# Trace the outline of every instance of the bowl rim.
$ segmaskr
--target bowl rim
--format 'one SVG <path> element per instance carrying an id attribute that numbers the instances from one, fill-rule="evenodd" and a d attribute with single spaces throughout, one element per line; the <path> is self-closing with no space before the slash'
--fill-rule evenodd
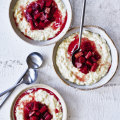
<path id="1" fill-rule="evenodd" d="M 13 27 L 10 15 L 11 11 L 10 13 L 11 9 L 11 5 L 13 0 L 10 0 L 9 6 L 9 10 L 8 14 L 9 18 L 10 27 L 17 37 L 26 43 L 31 44 L 29 45 L 40 46 L 48 46 L 54 44 L 64 37 L 69 30 L 72 24 L 73 13 L 71 12 L 73 12 L 72 9 L 71 2 L 68 0 L 67 0 L 69 8 L 68 10 L 66 6 L 67 14 L 69 10 L 70 15 L 69 13 L 70 18 L 69 16 L 69 22 L 67 27 L 66 25 L 60 34 L 62 33 L 66 26 L 66 31 L 62 34 L 60 38 L 53 41 L 51 40 L 55 39 L 54 38 L 50 40 L 44 40 L 40 41 L 32 40 L 28 38 L 28 40 L 26 40 L 19 36 L 15 29 Z M 44 43 L 48 41 L 52 41 L 50 43 Z M 23 33 L 21 33 L 23 37 L 25 37 L 26 38 Z M 28 42 L 30 41 L 34 41 L 34 43 Z M 56 38 L 59 36 L 54 37 Z M 21 32 L 20 29 L 19 32 Z M 42 44 L 39 43 L 43 42 L 42 43 Z M 67 20 L 68 22 L 68 17 Z"/>
<path id="2" fill-rule="evenodd" d="M 67 120 L 67 107 L 65 102 L 63 98 L 60 94 L 61 93 L 56 92 L 58 91 L 53 88 L 47 85 L 43 84 L 32 84 L 34 85 L 29 85 L 29 86 L 24 88 L 18 93 L 17 94 L 15 98 L 13 99 L 12 104 L 10 110 L 10 119 L 13 120 L 13 114 L 14 104 L 16 103 L 17 97 L 18 99 L 20 95 L 27 90 L 31 89 L 32 88 L 43 88 L 47 89 L 51 91 L 58 97 L 62 107 L 63 111 L 63 116 L 62 120 Z"/>
<path id="3" fill-rule="evenodd" d="M 61 79 L 63 83 L 64 83 L 68 86 L 72 87 L 79 90 L 85 91 L 94 90 L 102 87 L 111 81 L 114 76 L 116 73 L 118 68 L 119 62 L 119 56 L 118 51 L 113 41 L 109 35 L 107 34 L 106 30 L 105 30 L 99 26 L 93 25 L 84 25 L 84 28 L 91 28 L 89 27 L 97 28 L 103 31 L 111 41 L 113 44 L 116 50 L 117 54 L 117 65 L 116 69 L 114 73 L 108 81 L 102 85 L 101 85 L 97 87 L 84 89 L 75 87 L 73 86 L 71 86 L 62 79 L 58 73 L 55 67 L 54 61 L 55 63 L 54 57 L 54 53 L 56 46 L 57 42 L 55 45 L 53 49 L 52 58 L 53 66 L 54 70 L 59 78 Z M 75 29 L 76 29 L 80 28 L 78 26 L 76 27 L 71 28 L 68 32 L 69 32 Z"/>

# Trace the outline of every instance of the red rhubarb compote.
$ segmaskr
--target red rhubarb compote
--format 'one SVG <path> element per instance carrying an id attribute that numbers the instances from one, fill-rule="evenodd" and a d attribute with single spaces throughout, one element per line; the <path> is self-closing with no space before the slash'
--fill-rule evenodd
<path id="1" fill-rule="evenodd" d="M 58 97 L 52 92 L 50 90 L 43 88 L 33 88 L 31 89 L 30 89 L 24 92 L 20 95 L 16 101 L 16 102 L 14 106 L 14 116 L 15 120 L 18 120 L 19 117 L 16 115 L 19 115 L 17 114 L 21 112 L 23 115 L 22 114 L 23 120 L 53 120 L 53 118 L 54 114 L 57 114 L 63 111 L 62 110 L 61 104 Z M 55 107 L 54 112 L 55 113 L 51 113 L 51 111 L 48 105 L 47 105 L 48 103 L 47 101 L 47 104 L 46 104 L 40 101 L 36 101 L 36 97 L 35 93 L 39 91 L 40 90 L 41 90 L 49 94 L 50 95 L 51 95 L 55 98 L 58 103 L 55 103 L 58 104 L 59 102 L 60 106 L 60 109 L 56 108 Z M 30 100 L 25 98 L 29 96 L 30 98 Z M 49 104 L 52 104 L 52 100 L 51 103 Z M 43 96 L 38 96 L 41 97 Z M 19 110 L 19 112 L 18 111 L 16 110 Z M 23 99 L 24 99 L 23 101 L 22 99 Z M 22 101 L 21 103 L 21 99 Z"/>
<path id="2" fill-rule="evenodd" d="M 29 102 L 24 106 L 24 120 L 51 120 L 52 118 L 52 116 L 50 112 L 49 111 L 48 107 L 45 105 L 39 102 L 33 101 Z"/>
<path id="3" fill-rule="evenodd" d="M 52 28 L 56 30 L 59 27 L 63 27 L 62 24 L 66 24 L 62 21 L 62 17 L 61 12 L 60 12 L 56 3 L 54 0 L 38 0 L 35 2 L 33 2 L 28 5 L 25 12 L 25 16 L 27 20 L 30 24 L 31 26 L 31 30 L 42 30 L 49 26 L 51 23 L 55 21 L 55 22 L 52 27 Z M 65 21 L 66 23 L 66 18 Z"/>
<path id="4" fill-rule="evenodd" d="M 91 41 L 87 38 L 82 38 L 81 40 L 81 44 L 80 48 L 81 48 L 79 52 L 75 54 L 75 67 L 79 69 L 80 71 L 81 72 L 85 74 L 89 73 L 91 70 L 91 72 L 95 72 L 99 65 L 99 61 L 101 57 L 99 53 L 96 48 L 96 46 L 94 42 L 95 41 Z M 75 40 L 71 42 L 68 48 L 68 53 L 71 57 L 73 52 L 73 51 L 77 49 L 78 48 L 79 38 L 77 34 L 74 38 Z"/>

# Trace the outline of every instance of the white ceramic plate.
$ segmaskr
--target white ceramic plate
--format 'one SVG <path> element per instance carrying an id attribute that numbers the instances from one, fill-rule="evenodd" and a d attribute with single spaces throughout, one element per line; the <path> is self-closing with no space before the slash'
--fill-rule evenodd
<path id="1" fill-rule="evenodd" d="M 29 89 L 34 88 L 45 88 L 49 90 L 55 94 L 59 99 L 63 110 L 63 119 L 61 120 L 67 120 L 67 108 L 65 103 L 63 99 L 59 93 L 54 89 L 46 85 L 42 84 L 34 84 L 36 85 L 31 85 L 25 89 L 20 92 L 15 98 L 12 105 L 10 115 L 11 120 L 15 120 L 14 117 L 14 111 L 13 113 L 14 106 L 18 97 L 24 92 Z"/>
<path id="2" fill-rule="evenodd" d="M 110 48 L 111 51 L 112 61 L 111 67 L 108 73 L 98 82 L 92 85 L 87 86 L 87 85 L 82 86 L 80 85 L 75 84 L 65 79 L 61 74 L 56 64 L 56 56 L 58 47 L 64 39 L 68 37 L 69 36 L 74 33 L 79 32 L 79 28 L 74 28 L 69 31 L 64 37 L 64 38 L 57 42 L 54 48 L 53 55 L 53 65 L 55 70 L 57 74 L 66 84 L 76 88 L 78 88 L 82 90 L 89 90 L 93 89 L 98 88 L 104 85 L 109 81 L 111 80 L 111 79 L 114 75 L 117 69 L 118 65 L 118 53 L 116 48 L 112 40 L 102 28 L 95 26 L 85 26 L 83 30 L 91 31 L 91 32 L 99 34 L 99 35 L 105 39 L 107 43 Z"/>
<path id="3" fill-rule="evenodd" d="M 36 45 L 42 46 L 51 44 L 56 42 L 62 38 L 66 33 L 68 31 L 71 24 L 72 18 L 72 11 L 71 6 L 69 0 L 62 0 L 67 10 L 68 18 L 67 16 L 67 21 L 65 27 L 61 33 L 57 36 L 54 38 L 50 40 L 42 41 L 35 41 L 28 38 L 23 35 L 17 27 L 15 23 L 15 21 L 13 15 L 13 10 L 15 5 L 17 1 L 18 0 L 11 0 L 9 10 L 9 16 L 10 22 L 12 26 L 13 29 L 18 36 L 23 40 L 31 44 Z"/>

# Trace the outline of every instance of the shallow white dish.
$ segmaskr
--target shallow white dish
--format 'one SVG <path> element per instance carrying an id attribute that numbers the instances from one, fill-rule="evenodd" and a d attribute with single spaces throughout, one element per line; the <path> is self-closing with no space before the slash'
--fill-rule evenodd
<path id="1" fill-rule="evenodd" d="M 29 89 L 34 88 L 45 88 L 51 91 L 52 92 L 58 97 L 62 107 L 63 111 L 63 116 L 62 120 L 67 120 L 67 108 L 65 103 L 61 95 L 54 89 L 49 86 L 42 84 L 33 84 L 35 85 L 31 85 L 25 89 L 20 92 L 15 98 L 13 102 L 11 107 L 10 116 L 11 120 L 16 120 L 14 118 L 14 114 L 13 110 L 14 108 L 14 104 L 15 104 L 18 97 L 24 92 Z"/>
<path id="2" fill-rule="evenodd" d="M 86 86 L 88 85 L 83 85 L 85 86 L 75 84 L 65 79 L 61 74 L 56 64 L 56 56 L 58 47 L 64 39 L 68 37 L 69 36 L 74 33 L 79 32 L 79 28 L 78 27 L 76 28 L 71 29 L 64 37 L 64 38 L 57 42 L 54 48 L 53 55 L 53 65 L 55 70 L 57 74 L 66 84 L 76 88 L 78 88 L 82 90 L 89 90 L 93 89 L 98 88 L 104 85 L 111 80 L 115 73 L 117 69 L 118 65 L 118 53 L 116 48 L 112 40 L 102 28 L 95 26 L 85 26 L 83 30 L 85 30 L 95 33 L 99 34 L 99 35 L 105 39 L 109 47 L 110 47 L 112 60 L 111 67 L 109 71 L 101 80 L 96 83 L 92 85 Z"/>
<path id="3" fill-rule="evenodd" d="M 15 23 L 15 21 L 13 15 L 13 10 L 15 5 L 17 1 L 18 0 L 11 0 L 9 8 L 9 17 L 11 25 L 15 33 L 23 40 L 31 44 L 36 45 L 42 46 L 51 44 L 56 42 L 62 38 L 66 33 L 68 31 L 71 24 L 72 18 L 72 11 L 71 6 L 69 0 L 62 0 L 66 8 L 67 12 L 67 21 L 65 27 L 61 33 L 59 35 L 52 39 L 51 40 L 37 41 L 32 40 L 24 36 L 24 33 L 23 35 L 17 27 Z"/>

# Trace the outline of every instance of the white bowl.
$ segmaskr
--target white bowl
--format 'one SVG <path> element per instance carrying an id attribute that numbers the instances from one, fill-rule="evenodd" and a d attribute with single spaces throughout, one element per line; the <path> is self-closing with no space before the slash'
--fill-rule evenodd
<path id="1" fill-rule="evenodd" d="M 71 24 L 72 18 L 72 11 L 71 6 L 69 0 L 62 0 L 65 6 L 67 11 L 67 16 L 68 14 L 67 18 L 67 21 L 65 27 L 61 33 L 57 36 L 54 38 L 50 40 L 37 41 L 29 39 L 30 38 L 25 37 L 23 33 L 21 33 L 21 32 L 17 27 L 15 23 L 14 17 L 13 14 L 14 7 L 17 1 L 18 0 L 11 0 L 9 10 L 9 17 L 11 25 L 15 33 L 23 40 L 31 44 L 36 45 L 42 46 L 51 44 L 56 42 L 62 38 L 66 33 L 68 31 Z"/>
<path id="2" fill-rule="evenodd" d="M 16 102 L 17 98 L 19 98 L 20 95 L 27 90 L 33 88 L 44 88 L 50 90 L 52 92 L 58 97 L 62 107 L 63 111 L 63 116 L 62 120 L 67 120 L 67 108 L 65 103 L 63 99 L 59 93 L 54 89 L 46 85 L 42 84 L 34 84 L 36 85 L 31 85 L 25 89 L 20 92 L 15 98 L 13 102 L 11 107 L 10 116 L 11 120 L 15 120 L 14 117 L 14 106 Z"/>
<path id="3" fill-rule="evenodd" d="M 116 48 L 112 40 L 103 29 L 97 26 L 85 26 L 83 30 L 91 31 L 91 32 L 99 34 L 101 37 L 105 39 L 109 47 L 110 47 L 112 60 L 111 67 L 109 71 L 101 80 L 94 84 L 87 86 L 88 85 L 81 86 L 83 85 L 78 85 L 67 80 L 63 77 L 58 68 L 56 64 L 56 56 L 58 47 L 64 39 L 68 37 L 69 36 L 74 33 L 79 32 L 79 28 L 78 27 L 76 28 L 71 29 L 64 37 L 64 38 L 57 42 L 54 48 L 53 55 L 53 65 L 55 70 L 57 74 L 64 82 L 65 83 L 70 86 L 81 89 L 82 90 L 89 90 L 93 89 L 98 88 L 104 85 L 111 80 L 115 73 L 117 69 L 118 65 L 118 53 Z"/>

